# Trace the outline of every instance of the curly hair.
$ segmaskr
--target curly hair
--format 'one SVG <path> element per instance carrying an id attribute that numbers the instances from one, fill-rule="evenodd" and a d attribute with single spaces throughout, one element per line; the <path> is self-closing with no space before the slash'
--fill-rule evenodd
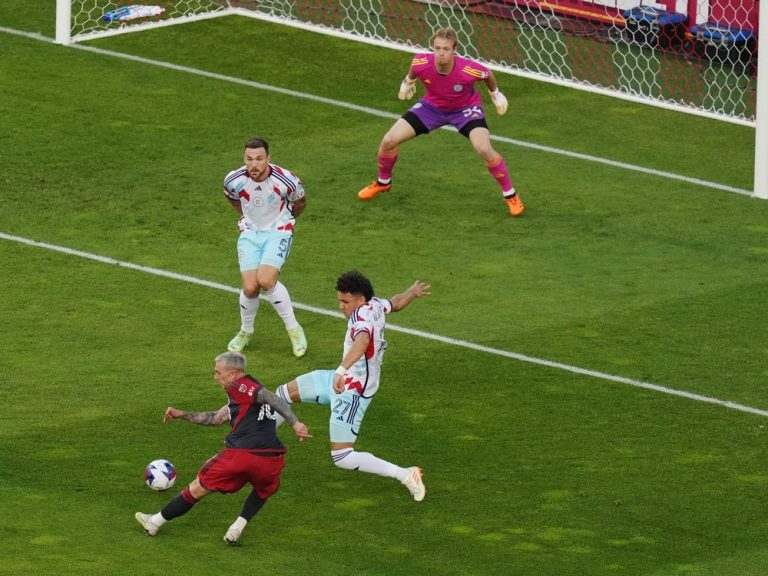
<path id="1" fill-rule="evenodd" d="M 370 280 L 357 270 L 352 270 L 342 274 L 337 280 L 336 285 L 336 289 L 338 292 L 364 296 L 367 303 L 374 295 L 374 290 Z"/>

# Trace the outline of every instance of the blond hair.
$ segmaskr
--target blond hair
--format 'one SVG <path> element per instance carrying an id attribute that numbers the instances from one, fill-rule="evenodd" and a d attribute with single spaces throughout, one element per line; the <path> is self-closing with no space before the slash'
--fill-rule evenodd
<path id="1" fill-rule="evenodd" d="M 458 45 L 458 37 L 455 31 L 450 27 L 445 27 L 435 31 L 430 40 L 430 45 L 434 45 L 434 41 L 439 38 L 445 40 L 452 42 L 455 49 Z"/>

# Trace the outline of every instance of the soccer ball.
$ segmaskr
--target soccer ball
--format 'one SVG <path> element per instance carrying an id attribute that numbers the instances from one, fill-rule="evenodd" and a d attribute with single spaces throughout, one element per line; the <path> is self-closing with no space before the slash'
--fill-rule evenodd
<path id="1" fill-rule="evenodd" d="M 158 491 L 163 491 L 172 487 L 175 483 L 177 475 L 175 468 L 170 461 L 163 459 L 157 459 L 149 463 L 146 467 L 144 473 L 145 483 L 152 489 Z"/>

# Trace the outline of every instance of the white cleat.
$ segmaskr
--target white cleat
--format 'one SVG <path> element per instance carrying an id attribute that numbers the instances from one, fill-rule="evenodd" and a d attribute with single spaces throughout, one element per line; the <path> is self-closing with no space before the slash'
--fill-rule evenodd
<path id="1" fill-rule="evenodd" d="M 246 347 L 249 343 L 252 335 L 253 334 L 245 332 L 241 330 L 238 333 L 229 343 L 227 349 L 233 352 L 242 352 Z"/>
<path id="2" fill-rule="evenodd" d="M 223 539 L 229 545 L 238 545 L 242 530 L 238 529 L 233 526 L 230 526 L 225 535 Z"/>
<path id="3" fill-rule="evenodd" d="M 406 468 L 410 473 L 400 482 L 408 488 L 415 501 L 422 501 L 424 498 L 426 493 L 426 489 L 422 479 L 423 471 L 417 467 Z"/>
<path id="4" fill-rule="evenodd" d="M 147 535 L 151 536 L 155 536 L 159 531 L 160 527 L 154 524 L 151 520 L 153 514 L 145 514 L 140 512 L 136 512 L 135 517 L 136 521 L 143 527 Z"/>
<path id="5" fill-rule="evenodd" d="M 300 325 L 287 331 L 291 341 L 293 353 L 297 358 L 305 355 L 307 348 L 307 341 L 302 327 Z"/>

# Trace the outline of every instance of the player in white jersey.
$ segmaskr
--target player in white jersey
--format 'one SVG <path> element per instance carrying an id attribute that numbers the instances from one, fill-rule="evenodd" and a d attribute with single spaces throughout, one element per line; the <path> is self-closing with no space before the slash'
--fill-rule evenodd
<path id="1" fill-rule="evenodd" d="M 348 321 L 341 364 L 336 370 L 318 370 L 302 375 L 278 388 L 275 393 L 289 403 L 306 402 L 331 406 L 329 425 L 331 456 L 336 466 L 396 478 L 407 487 L 416 501 L 423 500 L 426 492 L 422 479 L 422 470 L 417 467 L 403 468 L 368 453 L 355 451 L 354 447 L 364 415 L 378 389 L 383 355 L 387 347 L 384 333 L 387 314 L 401 310 L 417 298 L 430 294 L 430 285 L 417 281 L 407 290 L 388 299 L 376 298 L 370 280 L 355 270 L 340 275 L 336 284 L 339 307 Z"/>
<path id="2" fill-rule="evenodd" d="M 296 218 L 303 212 L 306 204 L 305 191 L 299 178 L 293 173 L 270 162 L 269 145 L 263 138 L 252 138 L 246 142 L 244 152 L 244 166 L 228 173 L 224 181 L 224 195 L 241 217 L 238 221 L 240 232 L 237 246 L 242 285 L 239 299 L 241 320 L 240 330 L 229 343 L 228 350 L 240 352 L 248 345 L 254 331 L 255 318 L 259 307 L 259 295 L 262 290 L 283 321 L 291 341 L 294 356 L 301 357 L 306 353 L 307 343 L 303 330 L 296 318 L 288 291 L 279 280 L 279 274 L 290 252 Z"/>

